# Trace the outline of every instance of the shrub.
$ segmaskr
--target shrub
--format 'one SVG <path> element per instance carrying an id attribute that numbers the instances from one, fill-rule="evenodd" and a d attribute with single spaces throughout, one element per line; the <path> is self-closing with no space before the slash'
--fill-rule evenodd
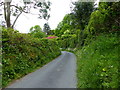
<path id="1" fill-rule="evenodd" d="M 27 74 L 32 71 L 38 67 L 40 67 L 44 65 L 49 62 L 56 57 L 61 54 L 60 50 L 55 41 L 46 39 L 40 39 L 32 37 L 31 36 L 27 34 L 23 34 L 19 33 L 12 29 L 7 29 L 3 28 L 2 31 L 2 40 L 3 44 L 2 49 L 2 72 L 3 70 L 2 85 L 3 87 L 7 86 L 12 80 L 17 79 Z"/>
<path id="2" fill-rule="evenodd" d="M 35 26 L 30 28 L 30 33 L 29 33 L 32 37 L 39 38 L 43 38 L 47 36 L 45 32 L 44 33 L 39 25 L 37 25 Z"/>
<path id="3" fill-rule="evenodd" d="M 65 48 L 75 48 L 77 40 L 75 39 L 77 38 L 75 34 L 71 35 L 63 35 L 57 39 L 58 43 L 59 43 L 59 47 L 67 49 Z"/>

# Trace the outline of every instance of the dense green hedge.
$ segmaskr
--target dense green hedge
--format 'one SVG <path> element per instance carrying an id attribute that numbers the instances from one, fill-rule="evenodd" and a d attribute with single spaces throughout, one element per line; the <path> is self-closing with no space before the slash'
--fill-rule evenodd
<path id="1" fill-rule="evenodd" d="M 2 86 L 4 87 L 9 84 L 12 80 L 17 79 L 27 74 L 32 71 L 33 71 L 38 67 L 40 67 L 51 61 L 51 60 L 55 58 L 59 55 L 61 54 L 61 53 L 55 41 L 46 39 L 42 39 L 34 38 L 27 34 L 23 34 L 19 33 L 18 32 L 11 29 L 7 29 L 3 28 L 2 31 L 2 73 L 3 71 L 2 78 Z"/>
<path id="2" fill-rule="evenodd" d="M 99 36 L 98 35 L 97 39 L 92 41 L 89 45 L 85 46 L 80 50 L 78 50 L 76 54 L 78 59 L 77 62 L 77 66 L 78 66 L 77 70 L 78 84 L 78 88 L 120 88 L 120 65 L 120 60 L 119 56 L 120 50 L 120 40 L 117 34 L 111 34 L 107 35 L 103 34 Z"/>
<path id="3" fill-rule="evenodd" d="M 67 48 L 75 48 L 77 42 L 76 38 L 77 40 L 77 36 L 74 34 L 72 35 L 63 35 L 57 39 L 57 41 L 59 45 L 59 47 L 66 49 Z"/>

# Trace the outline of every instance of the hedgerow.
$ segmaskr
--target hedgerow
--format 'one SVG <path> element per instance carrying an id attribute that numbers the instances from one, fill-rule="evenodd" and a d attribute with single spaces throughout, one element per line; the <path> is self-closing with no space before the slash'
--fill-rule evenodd
<path id="1" fill-rule="evenodd" d="M 29 73 L 30 72 L 34 71 L 37 67 L 41 67 L 52 60 L 53 59 L 60 55 L 61 53 L 55 41 L 53 40 L 44 39 L 40 39 L 32 37 L 28 34 L 23 34 L 16 31 L 12 29 L 8 29 L 2 28 L 2 86 L 4 87 L 8 85 L 11 82 L 16 79 L 20 78 L 25 75 Z"/>

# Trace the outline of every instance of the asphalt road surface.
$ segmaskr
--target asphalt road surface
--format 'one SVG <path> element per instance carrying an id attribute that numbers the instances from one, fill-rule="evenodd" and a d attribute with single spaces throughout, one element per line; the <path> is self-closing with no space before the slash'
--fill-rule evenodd
<path id="1" fill-rule="evenodd" d="M 39 69 L 34 72 L 27 75 L 19 80 L 18 80 L 6 88 L 76 88 L 76 82 L 77 84 L 76 75 L 76 58 L 74 54 L 69 52 L 63 51 L 62 50 L 62 55 L 57 58 L 51 62 Z"/>

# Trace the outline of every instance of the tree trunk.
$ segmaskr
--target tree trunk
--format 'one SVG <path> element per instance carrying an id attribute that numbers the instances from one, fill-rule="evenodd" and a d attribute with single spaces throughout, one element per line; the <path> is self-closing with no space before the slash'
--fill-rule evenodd
<path id="1" fill-rule="evenodd" d="M 4 15 L 7 27 L 8 28 L 10 28 L 11 27 L 10 18 L 11 13 L 10 8 L 10 3 L 12 2 L 5 2 L 4 5 Z"/>

